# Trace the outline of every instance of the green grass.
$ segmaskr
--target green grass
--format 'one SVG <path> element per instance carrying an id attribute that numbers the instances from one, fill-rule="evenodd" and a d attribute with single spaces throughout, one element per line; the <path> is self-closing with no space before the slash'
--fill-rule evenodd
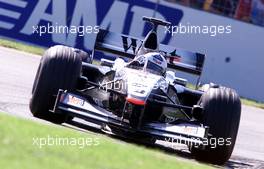
<path id="1" fill-rule="evenodd" d="M 33 54 L 42 55 L 44 53 L 45 49 L 40 47 L 30 46 L 32 45 L 25 44 L 18 42 L 12 41 L 10 40 L 0 39 L 0 46 L 8 47 L 11 48 L 26 52 L 33 53 Z M 243 104 L 260 108 L 264 109 L 264 103 L 259 102 L 252 100 L 244 98 L 241 99 Z M 191 84 L 188 84 L 187 87 L 189 87 L 193 89 L 195 88 L 195 86 Z M 93 62 L 96 64 L 98 64 L 98 62 Z"/>
<path id="2" fill-rule="evenodd" d="M 245 99 L 246 98 L 241 98 L 242 104 L 255 107 L 259 108 L 264 109 L 264 103 L 253 100 Z"/>
<path id="3" fill-rule="evenodd" d="M 259 102 L 257 101 L 244 98 L 241 97 L 241 100 L 242 104 L 255 107 L 259 108 L 264 109 L 264 103 L 263 102 Z M 195 89 L 195 85 L 188 83 L 187 86 L 188 88 Z"/>
<path id="4" fill-rule="evenodd" d="M 0 40 L 0 46 L 2 46 L 15 49 L 26 52 L 35 54 L 40 55 L 42 55 L 44 53 L 45 49 L 40 47 L 30 46 L 32 45 L 27 45 L 22 43 L 9 40 L 1 39 Z"/>
<path id="5" fill-rule="evenodd" d="M 141 146 L 136 146 L 132 144 L 124 143 L 105 136 L 81 132 L 58 126 L 40 124 L 32 121 L 12 117 L 4 114 L 0 114 L 0 145 L 1 149 L 0 154 L 0 164 L 1 168 L 10 169 L 24 168 L 31 169 L 39 168 L 38 169 L 54 168 L 73 169 L 73 168 L 84 169 L 88 168 L 95 169 L 144 169 L 148 168 L 153 169 L 159 169 L 163 168 L 170 169 L 174 168 L 191 169 L 202 169 L 211 168 L 210 166 L 199 164 L 195 162 L 189 162 L 181 160 L 177 160 L 177 157 L 153 150 L 147 149 Z M 65 143 L 64 145 L 52 145 L 52 141 L 48 147 L 48 145 L 40 147 L 39 145 L 34 143 L 33 138 L 45 139 L 43 138 L 57 138 L 76 140 L 79 142 L 71 142 L 71 145 Z M 82 139 L 90 140 L 88 145 L 83 148 Z M 80 142 L 79 146 L 74 144 Z"/>

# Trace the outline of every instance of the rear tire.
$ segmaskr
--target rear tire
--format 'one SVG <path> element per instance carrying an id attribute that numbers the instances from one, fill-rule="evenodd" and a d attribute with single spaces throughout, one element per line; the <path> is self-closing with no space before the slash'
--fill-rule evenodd
<path id="1" fill-rule="evenodd" d="M 216 139 L 218 143 L 213 146 L 209 144 L 206 146 L 204 150 L 193 147 L 191 148 L 191 152 L 195 157 L 196 159 L 207 162 L 221 165 L 225 163 L 230 157 L 232 153 L 234 147 L 239 126 L 241 110 L 241 104 L 240 99 L 237 93 L 233 90 L 228 88 L 222 87 L 218 87 L 214 88 L 209 88 L 202 96 L 199 102 L 204 109 L 204 116 L 202 122 L 204 125 L 209 126 L 209 134 L 211 134 L 208 139 L 210 143 Z M 225 141 L 223 146 L 223 138 Z M 220 140 L 222 140 L 220 145 L 219 143 Z"/>
<path id="2" fill-rule="evenodd" d="M 75 88 L 77 80 L 80 75 L 81 71 L 81 64 L 82 60 L 78 53 L 72 48 L 58 45 L 50 48 L 46 51 L 41 59 L 35 79 L 33 86 L 32 92 L 32 96 L 30 100 L 30 109 L 33 115 L 33 116 L 47 120 L 59 124 L 65 122 L 67 116 L 60 114 L 55 114 L 48 111 L 53 108 L 58 90 L 60 89 L 67 90 L 72 90 Z"/>

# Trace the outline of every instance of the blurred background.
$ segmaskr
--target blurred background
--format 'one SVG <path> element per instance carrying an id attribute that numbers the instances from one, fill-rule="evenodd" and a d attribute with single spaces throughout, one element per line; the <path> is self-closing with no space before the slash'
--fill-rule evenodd
<path id="1" fill-rule="evenodd" d="M 249 23 L 251 23 L 255 25 L 264 26 L 264 0 L 166 0 L 166 1 L 179 4 L 190 7 L 195 9 L 207 11 L 213 13 L 224 16 L 232 18 Z"/>
<path id="2" fill-rule="evenodd" d="M 206 54 L 206 60 L 202 78 L 202 83 L 207 83 L 212 82 L 230 87 L 236 89 L 241 96 L 261 102 L 264 102 L 264 80 L 263 76 L 264 72 L 264 46 L 264 0 L 142 0 L 138 1 L 124 0 L 63 0 L 59 1 L 51 0 L 0 0 L 0 34 L 1 38 L 16 40 L 47 48 L 53 45 L 60 44 L 80 48 L 89 52 L 93 49 L 96 33 L 87 34 L 78 37 L 78 33 L 46 33 L 41 36 L 38 34 L 34 33 L 33 27 L 50 25 L 57 26 L 99 26 L 110 31 L 143 38 L 146 34 L 149 27 L 142 20 L 142 16 L 152 16 L 169 21 L 175 26 L 180 25 L 207 27 L 230 27 L 230 33 L 219 33 L 214 36 L 209 34 L 197 33 L 179 33 L 172 36 L 161 28 L 159 32 L 159 36 L 161 43 L 191 51 L 198 52 Z M 177 71 L 178 76 L 189 79 L 191 83 L 195 82 L 196 78 Z"/>

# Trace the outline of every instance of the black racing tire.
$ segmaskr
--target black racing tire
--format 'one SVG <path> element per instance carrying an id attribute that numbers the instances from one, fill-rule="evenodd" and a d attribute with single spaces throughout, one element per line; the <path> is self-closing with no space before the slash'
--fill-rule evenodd
<path id="1" fill-rule="evenodd" d="M 47 49 L 44 55 L 41 59 L 35 79 L 32 90 L 32 94 L 29 106 L 33 116 L 53 122 L 59 124 L 63 123 L 66 119 L 66 115 L 52 113 L 48 111 L 53 108 L 58 90 L 60 89 L 67 90 L 74 90 L 75 86 L 76 86 L 77 80 L 80 75 L 81 71 L 82 60 L 78 53 L 73 50 L 75 49 L 65 46 L 58 45 Z"/>
<path id="2" fill-rule="evenodd" d="M 213 88 L 209 88 L 202 96 L 199 103 L 204 109 L 204 114 L 202 122 L 205 126 L 209 126 L 209 134 L 212 135 L 208 137 L 207 144 L 204 149 L 200 149 L 195 147 L 191 147 L 191 152 L 195 157 L 198 160 L 215 164 L 221 165 L 225 163 L 230 157 L 232 153 L 235 143 L 238 131 L 240 121 L 241 109 L 241 102 L 239 97 L 237 93 L 233 90 L 229 88 L 221 87 L 217 87 Z M 208 143 L 214 142 L 213 146 Z M 224 138 L 224 143 L 222 142 Z"/>

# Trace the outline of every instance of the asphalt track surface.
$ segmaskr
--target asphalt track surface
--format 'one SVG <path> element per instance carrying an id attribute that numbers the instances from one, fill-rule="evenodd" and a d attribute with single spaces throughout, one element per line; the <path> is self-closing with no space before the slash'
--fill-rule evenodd
<path id="1" fill-rule="evenodd" d="M 5 112 L 16 116 L 39 121 L 44 122 L 33 117 L 30 112 L 28 106 L 31 90 L 36 71 L 40 60 L 40 56 L 38 56 L 22 52 L 12 49 L 0 47 L 0 112 Z M 256 108 L 243 105 L 242 110 L 242 114 L 238 136 L 234 151 L 231 158 L 225 167 L 226 168 L 249 168 L 264 169 L 264 110 Z M 186 149 L 181 149 L 176 152 L 178 156 L 192 160 L 194 160 L 190 156 Z M 81 127 L 79 126 L 74 126 L 75 130 Z"/>

